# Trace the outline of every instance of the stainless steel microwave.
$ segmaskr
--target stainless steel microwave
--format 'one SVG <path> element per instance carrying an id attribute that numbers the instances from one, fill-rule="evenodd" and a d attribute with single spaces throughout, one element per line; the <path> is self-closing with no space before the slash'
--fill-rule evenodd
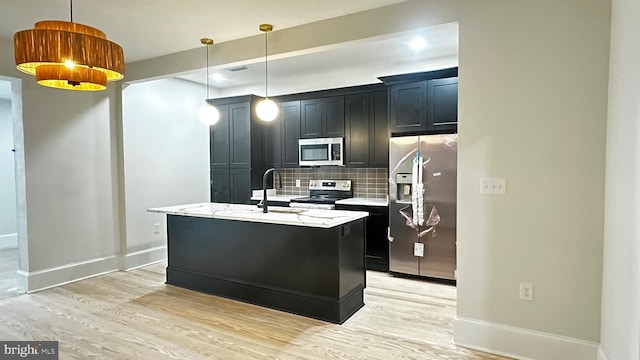
<path id="1" fill-rule="evenodd" d="M 316 166 L 333 165 L 344 166 L 344 140 L 341 136 L 336 138 L 326 138 L 304 139 L 299 139 L 299 166 Z"/>

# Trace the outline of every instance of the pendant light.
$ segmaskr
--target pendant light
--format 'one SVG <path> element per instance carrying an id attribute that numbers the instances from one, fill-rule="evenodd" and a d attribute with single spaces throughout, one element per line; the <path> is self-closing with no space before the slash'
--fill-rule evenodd
<path id="1" fill-rule="evenodd" d="M 260 31 L 264 32 L 265 36 L 265 98 L 259 101 L 256 106 L 256 113 L 259 119 L 268 122 L 273 121 L 277 117 L 278 113 L 278 107 L 276 103 L 268 97 L 268 72 L 267 74 L 268 66 L 268 61 L 267 33 L 273 31 L 273 26 L 270 24 L 262 24 L 258 27 Z"/>
<path id="2" fill-rule="evenodd" d="M 123 78 L 125 65 L 123 51 L 119 45 L 108 40 L 103 32 L 93 27 L 73 22 L 73 2 L 70 0 L 70 22 L 49 20 L 35 23 L 34 29 L 20 31 L 14 34 L 14 55 L 17 69 L 27 74 L 35 76 L 38 84 L 49 87 L 71 90 L 88 91 L 97 91 L 106 89 L 107 81 L 116 81 Z"/>
<path id="3" fill-rule="evenodd" d="M 205 104 L 200 108 L 198 116 L 200 121 L 204 124 L 208 126 L 214 125 L 218 122 L 220 115 L 218 109 L 214 106 L 208 103 L 209 95 L 209 47 L 214 43 L 212 39 L 208 38 L 203 38 L 200 40 L 201 44 L 206 45 L 206 49 L 207 53 L 206 58 L 206 95 Z"/>

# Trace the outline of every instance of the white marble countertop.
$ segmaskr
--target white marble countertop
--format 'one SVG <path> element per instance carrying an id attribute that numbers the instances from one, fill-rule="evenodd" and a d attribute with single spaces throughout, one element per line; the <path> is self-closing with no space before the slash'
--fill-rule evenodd
<path id="1" fill-rule="evenodd" d="M 374 198 L 354 197 L 355 198 L 350 198 L 336 201 L 336 204 L 345 205 L 353 205 L 374 206 L 388 206 L 388 202 L 387 199 Z"/>
<path id="2" fill-rule="evenodd" d="M 153 208 L 146 209 L 151 212 L 200 217 L 253 222 L 279 224 L 310 227 L 330 228 L 342 225 L 368 216 L 367 212 L 337 210 L 295 209 L 286 207 L 268 206 L 269 213 L 265 213 L 254 205 L 231 204 L 219 203 L 197 203 L 192 204 Z"/>

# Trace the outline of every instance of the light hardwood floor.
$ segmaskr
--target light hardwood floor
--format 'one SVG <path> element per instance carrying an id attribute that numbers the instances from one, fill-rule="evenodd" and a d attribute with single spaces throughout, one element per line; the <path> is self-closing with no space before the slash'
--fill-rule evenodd
<path id="1" fill-rule="evenodd" d="M 336 325 L 175 287 L 164 284 L 166 263 L 159 263 L 128 272 L 117 272 L 31 294 L 14 297 L 0 301 L 0 340 L 58 340 L 60 348 L 60 359 L 330 359 L 506 359 L 501 357 L 456 347 L 452 342 L 452 326 L 456 302 L 456 288 L 417 280 L 392 277 L 384 273 L 368 272 L 368 287 L 365 291 L 365 306 L 342 325 Z"/>
<path id="2" fill-rule="evenodd" d="M 16 272 L 18 268 L 18 249 L 4 249 L 0 251 L 0 300 L 21 294 L 16 288 Z"/>

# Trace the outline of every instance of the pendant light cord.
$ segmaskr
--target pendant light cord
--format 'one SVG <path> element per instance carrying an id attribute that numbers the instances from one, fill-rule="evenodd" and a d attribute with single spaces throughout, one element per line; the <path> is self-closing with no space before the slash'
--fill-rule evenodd
<path id="1" fill-rule="evenodd" d="M 70 0 L 70 19 L 73 24 L 73 0 Z"/>
<path id="2" fill-rule="evenodd" d="M 268 31 L 265 31 L 265 98 L 268 99 L 268 52 L 267 35 Z"/>
<path id="3" fill-rule="evenodd" d="M 206 90 L 207 95 L 207 99 L 205 100 L 207 103 L 208 105 L 209 93 L 209 46 L 207 43 L 206 48 L 206 80 L 207 92 Z"/>

